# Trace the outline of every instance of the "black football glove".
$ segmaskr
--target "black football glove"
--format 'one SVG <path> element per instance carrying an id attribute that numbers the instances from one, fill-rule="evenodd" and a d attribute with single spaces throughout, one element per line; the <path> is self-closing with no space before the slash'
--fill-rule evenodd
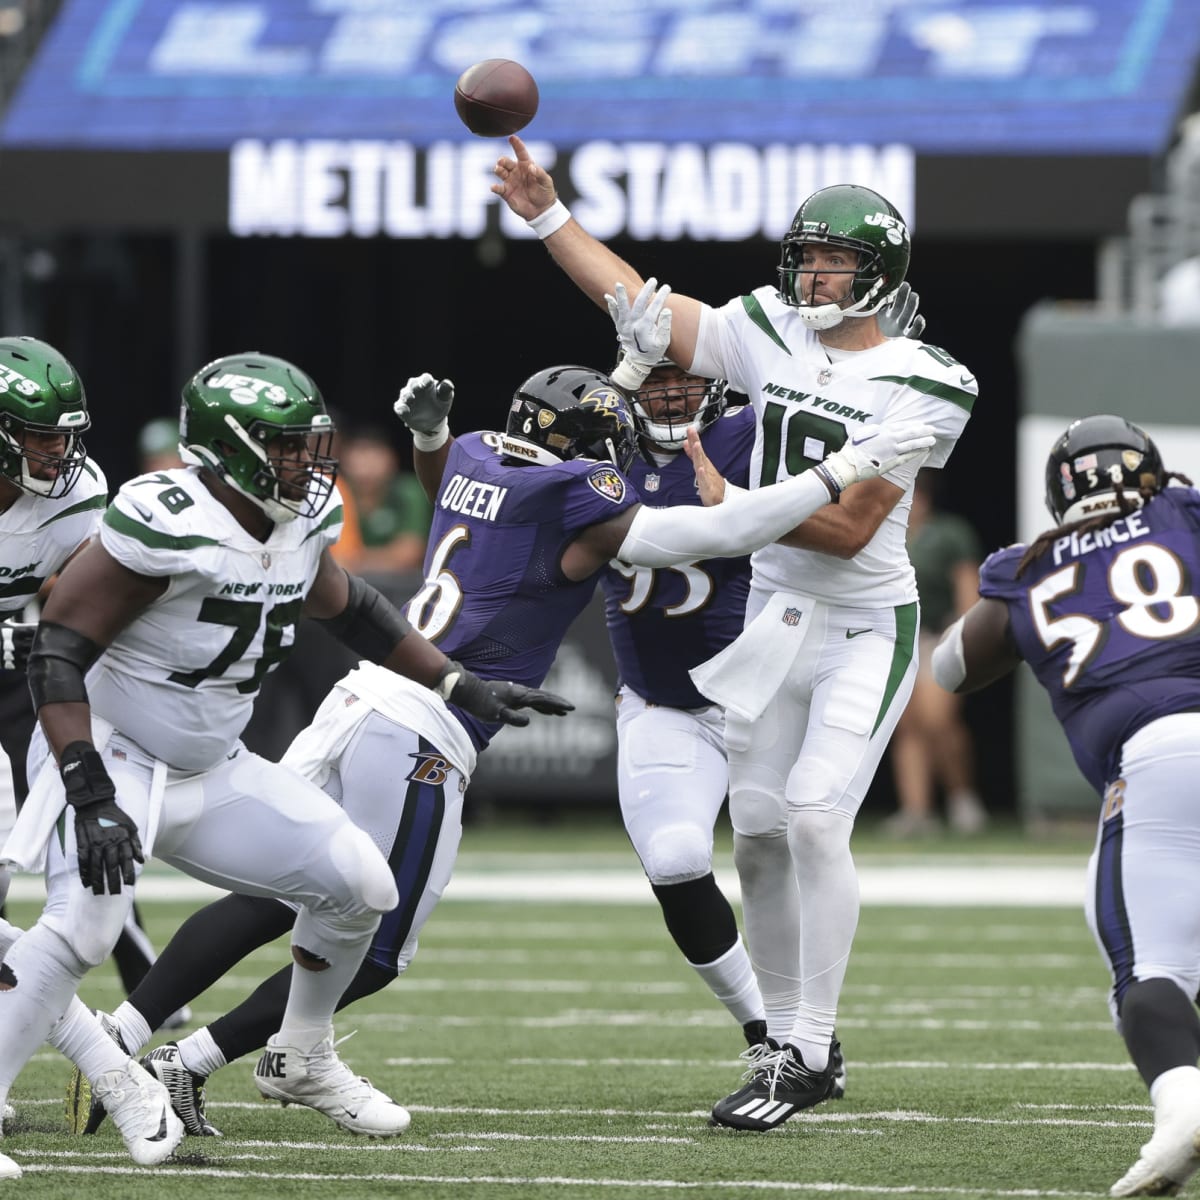
<path id="1" fill-rule="evenodd" d="M 521 727 L 529 725 L 529 716 L 517 709 L 528 708 L 547 715 L 564 715 L 574 709 L 574 704 L 551 692 L 527 687 L 509 681 L 483 680 L 453 660 L 448 660 L 433 689 L 449 702 L 489 723 L 502 723 Z"/>
<path id="2" fill-rule="evenodd" d="M 121 891 L 122 881 L 132 887 L 135 882 L 134 862 L 144 863 L 144 856 L 135 822 L 115 803 L 115 787 L 104 766 L 100 754 L 87 742 L 77 741 L 68 745 L 62 753 L 59 765 L 68 803 L 75 809 L 75 829 L 80 879 L 83 886 L 99 896 L 107 890 L 114 895 Z"/>
<path id="3" fill-rule="evenodd" d="M 10 619 L 0 621 L 0 669 L 24 672 L 27 667 L 29 654 L 37 628 L 37 622 L 25 623 Z"/>

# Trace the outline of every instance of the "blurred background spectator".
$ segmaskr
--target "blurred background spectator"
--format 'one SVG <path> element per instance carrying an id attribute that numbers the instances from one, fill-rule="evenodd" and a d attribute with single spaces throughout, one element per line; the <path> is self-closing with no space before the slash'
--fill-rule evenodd
<path id="1" fill-rule="evenodd" d="M 987 812 L 975 786 L 975 754 L 972 734 L 963 716 L 963 697 L 944 691 L 930 675 L 929 658 L 943 630 L 978 599 L 978 569 L 981 559 L 980 542 L 971 524 L 963 517 L 940 510 L 935 501 L 939 472 L 924 471 L 919 474 L 913 496 L 907 536 L 908 550 L 914 567 L 921 607 L 920 664 L 913 694 L 892 738 L 891 753 L 898 809 L 884 824 L 889 834 L 900 839 L 939 833 L 943 827 L 935 809 L 939 793 L 944 800 L 946 825 L 955 833 L 971 835 L 981 832 L 988 822 Z"/>
<path id="2" fill-rule="evenodd" d="M 338 449 L 340 480 L 350 494 L 356 514 L 361 545 L 354 555 L 344 554 L 338 558 L 348 569 L 362 573 L 408 571 L 421 567 L 432 513 L 431 507 L 415 475 L 401 468 L 399 454 L 389 435 L 383 428 L 373 425 L 350 426 L 341 436 Z"/>
<path id="3" fill-rule="evenodd" d="M 138 436 L 139 469 L 142 474 L 170 469 L 183 465 L 178 452 L 179 424 L 175 418 L 157 418 L 144 425 Z M 110 480 L 110 484 L 114 491 L 120 481 Z"/>

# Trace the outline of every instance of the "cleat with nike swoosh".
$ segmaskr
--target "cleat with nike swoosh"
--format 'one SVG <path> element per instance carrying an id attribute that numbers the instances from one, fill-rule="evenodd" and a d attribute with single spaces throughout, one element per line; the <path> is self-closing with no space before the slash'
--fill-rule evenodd
<path id="1" fill-rule="evenodd" d="M 130 1059 L 125 1068 L 104 1073 L 94 1081 L 93 1094 L 102 1103 L 117 1127 L 133 1160 L 140 1166 L 156 1166 L 172 1155 L 184 1136 L 184 1125 L 173 1110 L 167 1089 L 134 1060 Z"/>
<path id="2" fill-rule="evenodd" d="M 255 1084 L 264 1098 L 279 1100 L 282 1105 L 296 1104 L 308 1106 L 327 1116 L 343 1129 L 353 1133 L 376 1137 L 394 1136 L 403 1132 L 410 1123 L 410 1113 L 373 1086 L 365 1077 L 356 1076 L 335 1052 L 346 1037 L 335 1043 L 331 1028 L 322 1040 L 308 1050 L 282 1043 L 277 1034 L 270 1039 L 254 1070 Z"/>

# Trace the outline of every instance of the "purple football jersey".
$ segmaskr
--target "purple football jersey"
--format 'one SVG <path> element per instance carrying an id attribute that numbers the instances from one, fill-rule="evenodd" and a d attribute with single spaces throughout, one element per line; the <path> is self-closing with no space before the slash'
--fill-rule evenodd
<path id="1" fill-rule="evenodd" d="M 613 464 L 578 459 L 554 466 L 519 465 L 494 450 L 491 435 L 475 433 L 456 439 L 451 448 L 435 505 L 424 566 L 425 584 L 406 606 L 406 615 L 415 626 L 448 655 L 482 677 L 538 686 L 543 682 L 568 627 L 592 597 L 601 572 L 577 582 L 566 579 L 559 566 L 562 553 L 583 529 L 615 517 L 639 502 L 634 489 Z M 482 748 L 499 727 L 457 712 L 478 748 Z"/>
<path id="2" fill-rule="evenodd" d="M 749 556 L 708 560 L 666 568 L 606 567 L 602 579 L 609 633 L 621 682 L 651 703 L 678 708 L 700 708 L 711 703 L 694 687 L 687 670 L 715 655 L 742 631 L 750 577 Z M 703 448 L 722 475 L 733 484 L 746 488 L 756 425 L 753 409 L 749 405 L 730 410 L 702 433 Z M 682 452 L 661 467 L 637 458 L 627 474 L 645 505 L 657 507 L 700 504 L 692 464 Z"/>
<path id="3" fill-rule="evenodd" d="M 1172 486 L 1153 498 L 1144 508 L 1102 530 L 1060 538 L 1017 579 L 1014 571 L 1026 547 L 1015 545 L 990 556 L 981 567 L 980 595 L 1005 601 L 1015 645 L 1049 695 L 1055 713 L 1062 724 L 1079 768 L 1100 794 L 1119 775 L 1122 746 L 1137 729 L 1162 716 L 1200 707 L 1200 491 Z"/>

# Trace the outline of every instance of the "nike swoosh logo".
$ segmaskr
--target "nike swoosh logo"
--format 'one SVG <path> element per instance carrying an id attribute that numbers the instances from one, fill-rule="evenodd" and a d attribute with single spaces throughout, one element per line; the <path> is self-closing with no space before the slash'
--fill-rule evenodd
<path id="1" fill-rule="evenodd" d="M 871 628 L 864 628 L 866 629 L 851 630 L 847 630 L 845 636 L 847 640 L 852 639 L 864 634 L 872 632 Z"/>
<path id="2" fill-rule="evenodd" d="M 975 382 L 975 376 L 970 375 L 960 377 L 960 386 L 967 386 Z"/>
<path id="3" fill-rule="evenodd" d="M 167 1137 L 168 1133 L 166 1114 L 164 1110 L 160 1117 L 160 1124 L 159 1131 L 154 1135 L 145 1140 L 155 1142 L 163 1140 Z"/>
<path id="4" fill-rule="evenodd" d="M 131 501 L 132 505 L 143 520 L 149 523 L 153 520 L 153 514 L 135 502 Z"/>

